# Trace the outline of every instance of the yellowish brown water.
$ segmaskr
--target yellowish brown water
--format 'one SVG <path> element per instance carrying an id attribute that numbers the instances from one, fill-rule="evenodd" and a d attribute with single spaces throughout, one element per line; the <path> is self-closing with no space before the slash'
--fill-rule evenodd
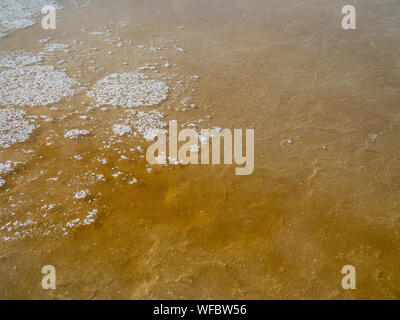
<path id="1" fill-rule="evenodd" d="M 26 49 L 36 53 L 44 49 L 39 40 L 50 36 L 57 42 L 69 44 L 71 51 L 49 54 L 41 64 L 56 66 L 88 88 L 109 73 L 134 71 L 139 67 L 157 62 L 167 84 L 176 90 L 160 106 L 138 109 L 144 111 L 156 109 L 166 114 L 165 121 L 176 119 L 180 123 L 202 119 L 221 128 L 255 128 L 255 172 L 248 176 L 236 176 L 232 165 L 155 166 L 147 173 L 148 164 L 137 151 L 130 153 L 129 149 L 138 145 L 137 138 L 123 137 L 109 149 L 103 148 L 110 135 L 110 126 L 124 116 L 125 108 L 109 107 L 103 112 L 83 91 L 52 106 L 22 108 L 28 113 L 53 118 L 48 122 L 39 119 L 40 126 L 27 141 L 0 151 L 0 163 L 8 160 L 24 162 L 6 180 L 6 184 L 0 191 L 1 209 L 23 219 L 28 211 L 39 220 L 26 238 L 0 243 L 0 298 L 59 299 L 289 299 L 400 299 L 400 188 L 400 10 L 397 1 L 356 1 L 357 30 L 343 30 L 340 23 L 343 1 L 208 1 L 183 0 L 117 1 L 98 0 L 81 9 L 72 4 L 57 12 L 57 30 L 44 30 L 38 25 L 15 32 L 0 40 L 0 50 Z M 95 208 L 99 211 L 95 222 L 72 230 L 65 235 L 59 232 L 45 234 L 49 228 Z M 45 291 L 41 288 L 42 267 L 49 264 L 57 268 L 57 289 Z M 355 266 L 357 273 L 357 290 L 343 290 L 341 268 L 349 264 Z M 91 128 L 91 136 L 76 140 L 64 139 L 64 132 L 74 128 Z M 88 33 L 106 29 L 121 40 L 111 43 Z M 179 101 L 189 94 L 197 107 L 182 111 Z M 81 201 L 72 198 L 75 191 L 90 188 L 91 196 Z M 92 183 L 88 172 L 105 175 L 105 181 Z M 43 216 L 43 204 L 57 204 L 56 209 Z M 115 46 L 115 42 L 132 40 L 132 45 Z M 48 181 L 59 172 L 63 171 L 58 181 Z M 0 221 L 2 226 L 10 218 L 3 214 Z M 162 69 L 165 61 L 177 66 Z M 139 180 L 134 185 L 127 182 L 134 176 Z M 130 159 L 121 160 L 119 150 Z M 114 172 L 122 172 L 121 177 L 113 178 Z M 31 149 L 36 150 L 32 155 L 22 152 Z M 106 164 L 98 162 L 98 158 L 107 160 Z M 73 155 L 82 155 L 78 162 Z"/>

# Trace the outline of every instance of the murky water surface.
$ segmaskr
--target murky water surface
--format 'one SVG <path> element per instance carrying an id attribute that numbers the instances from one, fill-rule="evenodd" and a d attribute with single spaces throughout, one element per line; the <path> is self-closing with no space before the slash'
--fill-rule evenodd
<path id="1" fill-rule="evenodd" d="M 14 29 L 28 23 L 26 15 L 1 26 L 0 51 L 0 298 L 58 298 L 124 299 L 229 298 L 237 299 L 292 298 L 400 298 L 399 256 L 400 200 L 400 9 L 398 1 L 356 1 L 358 30 L 344 31 L 340 25 L 343 1 L 224 1 L 171 0 L 131 1 L 80 0 L 58 3 L 56 30 L 43 30 L 36 11 L 28 18 L 39 23 L 27 28 Z M 177 120 L 182 128 L 255 128 L 255 170 L 251 176 L 236 176 L 234 165 L 149 165 L 144 158 L 147 143 L 143 137 L 149 127 L 165 128 L 169 120 Z M 41 288 L 42 266 L 51 264 L 57 269 L 57 289 L 46 291 Z M 349 263 L 357 269 L 357 290 L 343 290 L 341 268 Z"/>

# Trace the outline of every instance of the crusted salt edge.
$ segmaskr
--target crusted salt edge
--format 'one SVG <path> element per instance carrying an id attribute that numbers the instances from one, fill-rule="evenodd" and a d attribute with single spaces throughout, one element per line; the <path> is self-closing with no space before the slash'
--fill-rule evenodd
<path id="1" fill-rule="evenodd" d="M 160 129 L 166 132 L 168 131 L 164 128 L 167 126 L 167 123 L 161 120 L 164 118 L 164 114 L 156 110 L 153 110 L 149 112 L 138 111 L 132 110 L 128 110 L 126 111 L 130 117 L 125 121 L 130 124 L 134 127 L 135 131 L 143 137 L 149 139 L 154 138 L 156 129 Z"/>
<path id="2" fill-rule="evenodd" d="M 34 55 L 25 50 L 16 50 L 18 51 L 10 52 L 0 52 L 0 67 L 16 68 L 22 66 L 34 64 L 39 62 L 42 61 L 42 57 L 39 55 Z"/>
<path id="3" fill-rule="evenodd" d="M 71 50 L 68 50 L 69 46 L 69 45 L 61 43 L 50 43 L 52 44 L 47 44 L 44 49 L 44 50 L 49 52 L 60 51 L 68 52 Z"/>
<path id="4" fill-rule="evenodd" d="M 5 163 L 0 163 L 0 175 L 2 175 L 10 173 L 14 171 L 14 167 L 18 164 L 10 161 L 6 161 Z"/>
<path id="5" fill-rule="evenodd" d="M 8 148 L 13 144 L 18 142 L 22 142 L 28 139 L 30 135 L 35 128 L 35 126 L 32 121 L 28 119 L 28 115 L 24 111 L 11 108 L 6 109 L 0 109 L 0 148 Z"/>
<path id="6" fill-rule="evenodd" d="M 122 124 L 115 124 L 112 129 L 114 133 L 120 136 L 124 136 L 123 135 L 131 132 L 132 130 L 130 126 Z"/>
<path id="7" fill-rule="evenodd" d="M 111 74 L 97 82 L 87 94 L 91 98 L 95 100 L 100 104 L 116 106 L 130 107 L 151 106 L 156 105 L 167 98 L 169 87 L 162 81 L 149 79 L 146 75 L 136 72 L 129 73 L 117 73 Z"/>
<path id="8" fill-rule="evenodd" d="M 15 167 L 18 163 L 14 162 L 14 163 L 10 161 L 6 161 L 5 163 L 0 163 L 0 176 L 6 175 L 7 174 L 13 172 Z M 0 177 L 0 187 L 1 187 L 5 184 L 5 180 Z"/>
<path id="9" fill-rule="evenodd" d="M 85 197 L 89 194 L 89 190 L 87 189 L 83 189 L 85 190 L 81 190 L 76 193 L 75 192 L 74 198 L 77 199 L 82 199 L 87 198 Z"/>
<path id="10" fill-rule="evenodd" d="M 82 136 L 85 136 L 89 134 L 90 133 L 89 131 L 84 129 L 82 130 L 77 129 L 73 129 L 71 130 L 70 130 L 64 134 L 64 138 L 76 139 Z"/>
<path id="11" fill-rule="evenodd" d="M 41 105 L 45 105 L 58 102 L 64 97 L 75 95 L 74 85 L 78 85 L 77 81 L 68 77 L 64 72 L 57 71 L 53 66 L 31 66 L 29 67 L 19 67 L 15 69 L 6 70 L 0 73 L 0 104 L 7 105 L 34 106 Z"/>

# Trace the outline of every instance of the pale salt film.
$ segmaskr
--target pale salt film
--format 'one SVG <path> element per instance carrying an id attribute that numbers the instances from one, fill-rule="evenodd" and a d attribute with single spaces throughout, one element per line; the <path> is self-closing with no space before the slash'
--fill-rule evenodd
<path id="1" fill-rule="evenodd" d="M 153 110 L 149 112 L 136 111 L 132 110 L 127 110 L 128 115 L 133 116 L 132 118 L 128 117 L 127 122 L 131 124 L 137 132 L 145 138 L 150 139 L 155 137 L 157 130 L 161 130 L 165 132 L 168 130 L 164 129 L 167 125 L 167 123 L 161 120 L 164 118 L 164 114 L 156 110 Z"/>
<path id="2" fill-rule="evenodd" d="M 127 133 L 130 133 L 131 131 L 131 127 L 127 125 L 121 124 L 115 124 L 112 129 L 114 133 L 120 136 L 122 136 Z"/>
<path id="3" fill-rule="evenodd" d="M 14 171 L 14 169 L 15 165 L 17 164 L 10 161 L 8 161 L 4 163 L 0 163 L 0 175 L 2 175 L 10 173 Z"/>
<path id="4" fill-rule="evenodd" d="M 24 50 L 18 50 L 14 52 L 0 52 L 0 67 L 16 68 L 22 66 L 34 64 L 40 62 L 42 59 L 42 57 L 38 55 L 37 56 Z"/>
<path id="5" fill-rule="evenodd" d="M 40 105 L 45 105 L 58 102 L 64 97 L 75 95 L 74 85 L 78 85 L 78 82 L 68 77 L 65 73 L 58 71 L 53 66 L 32 66 L 30 67 L 21 67 L 4 71 L 0 73 L 0 104 L 5 105 L 35 106 Z"/>
<path id="6" fill-rule="evenodd" d="M 78 199 L 82 199 L 87 198 L 85 197 L 89 194 L 89 190 L 87 189 L 83 189 L 85 190 L 77 191 L 79 192 L 75 193 L 74 198 Z"/>
<path id="7" fill-rule="evenodd" d="M 7 109 L 0 109 L 0 148 L 8 148 L 13 144 L 18 142 L 22 142 L 28 139 L 35 127 L 31 120 L 29 120 L 27 115 L 24 111 L 11 108 Z"/>
<path id="8" fill-rule="evenodd" d="M 5 184 L 5 180 L 4 180 L 0 178 L 0 187 L 1 187 Z"/>
<path id="9" fill-rule="evenodd" d="M 162 81 L 149 79 L 146 75 L 135 72 L 130 73 L 117 73 L 111 74 L 97 82 L 92 89 L 92 90 L 87 93 L 88 96 L 94 99 L 100 104 L 105 104 L 115 106 L 131 107 L 150 106 L 156 105 L 167 98 L 168 90 L 168 86 Z"/>
<path id="10" fill-rule="evenodd" d="M 87 130 L 72 129 L 64 134 L 64 138 L 76 139 L 82 136 L 85 136 L 89 134 L 90 132 Z"/>
<path id="11" fill-rule="evenodd" d="M 98 210 L 97 209 L 93 209 L 91 212 L 90 210 L 84 220 L 84 225 L 88 225 L 95 221 L 96 216 L 98 212 Z"/>
<path id="12" fill-rule="evenodd" d="M 60 51 L 69 52 L 68 47 L 69 49 L 69 45 L 61 43 L 54 43 L 46 45 L 45 50 L 49 52 Z"/>

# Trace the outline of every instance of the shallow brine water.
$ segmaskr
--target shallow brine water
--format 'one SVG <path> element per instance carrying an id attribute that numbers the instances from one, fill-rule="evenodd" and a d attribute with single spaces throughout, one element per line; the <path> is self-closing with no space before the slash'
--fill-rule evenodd
<path id="1" fill-rule="evenodd" d="M 199 1 L 189 0 L 111 1 L 99 0 L 55 1 L 57 20 L 55 31 L 41 28 L 43 1 L 0 1 L 0 298 L 91 298 L 190 299 L 380 298 L 399 299 L 400 153 L 400 9 L 397 1 L 357 1 L 357 30 L 342 30 L 341 23 L 343 1 Z M 167 165 L 150 165 L 146 160 L 147 136 L 152 127 L 167 131 L 170 120 L 177 120 L 179 128 L 255 129 L 255 166 L 252 175 L 235 176 L 235 165 L 183 165 L 173 161 Z M 357 270 L 357 290 L 343 290 L 341 268 L 352 264 Z M 57 290 L 42 290 L 42 266 L 53 265 L 57 273 Z"/>

